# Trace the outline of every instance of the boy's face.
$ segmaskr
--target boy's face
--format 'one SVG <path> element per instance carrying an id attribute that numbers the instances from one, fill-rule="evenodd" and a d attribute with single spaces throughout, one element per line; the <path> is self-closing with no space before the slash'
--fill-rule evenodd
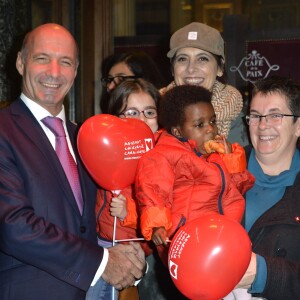
<path id="1" fill-rule="evenodd" d="M 203 154 L 207 154 L 204 148 L 204 143 L 209 140 L 214 139 L 218 132 L 216 121 L 216 116 L 213 107 L 211 103 L 206 103 L 202 102 L 202 103 L 193 104 L 186 107 L 185 112 L 185 120 L 182 126 L 178 127 L 178 131 L 181 137 L 196 141 L 198 151 Z"/>

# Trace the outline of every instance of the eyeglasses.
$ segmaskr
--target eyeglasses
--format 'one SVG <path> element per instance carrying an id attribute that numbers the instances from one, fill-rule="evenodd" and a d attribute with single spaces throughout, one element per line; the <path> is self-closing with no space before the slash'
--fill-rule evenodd
<path id="1" fill-rule="evenodd" d="M 142 111 L 140 111 L 136 109 L 130 109 L 126 110 L 121 113 L 120 112 L 120 117 L 131 118 L 139 118 L 141 112 L 147 119 L 152 119 L 156 117 L 157 117 L 157 110 L 154 108 L 149 108 Z"/>
<path id="2" fill-rule="evenodd" d="M 282 122 L 283 117 L 290 117 L 299 118 L 300 116 L 288 114 L 274 113 L 273 114 L 263 115 L 251 114 L 246 116 L 246 123 L 251 126 L 255 126 L 259 124 L 261 122 L 262 118 L 265 118 L 267 123 L 270 125 L 280 125 Z"/>
<path id="3" fill-rule="evenodd" d="M 114 82 L 115 85 L 117 85 L 126 80 L 131 80 L 135 79 L 140 78 L 140 76 L 136 76 L 134 75 L 130 76 L 122 75 L 118 75 L 113 77 L 112 76 L 106 77 L 101 78 L 102 85 L 105 87 Z"/>

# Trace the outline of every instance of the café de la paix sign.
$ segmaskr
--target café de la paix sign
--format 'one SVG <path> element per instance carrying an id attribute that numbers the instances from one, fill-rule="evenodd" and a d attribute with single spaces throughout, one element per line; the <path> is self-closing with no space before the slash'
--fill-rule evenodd
<path id="1" fill-rule="evenodd" d="M 241 77 L 244 81 L 248 81 L 252 83 L 259 79 L 263 79 L 267 77 L 271 71 L 278 71 L 280 68 L 280 66 L 275 64 L 273 65 L 269 62 L 267 58 L 263 56 L 256 50 L 252 50 L 250 53 L 241 60 L 238 66 L 234 66 L 230 67 L 230 71 L 234 72 L 238 72 Z"/>

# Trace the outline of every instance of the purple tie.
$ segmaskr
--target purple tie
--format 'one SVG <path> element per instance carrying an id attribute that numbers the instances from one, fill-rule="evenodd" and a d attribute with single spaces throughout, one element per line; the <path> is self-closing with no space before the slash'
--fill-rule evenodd
<path id="1" fill-rule="evenodd" d="M 52 117 L 48 116 L 41 120 L 53 133 L 55 136 L 56 143 L 55 144 L 55 150 L 67 177 L 71 187 L 81 214 L 83 210 L 83 202 L 82 195 L 78 173 L 77 166 L 71 154 L 67 143 L 65 131 L 63 127 L 62 120 L 56 117 Z"/>

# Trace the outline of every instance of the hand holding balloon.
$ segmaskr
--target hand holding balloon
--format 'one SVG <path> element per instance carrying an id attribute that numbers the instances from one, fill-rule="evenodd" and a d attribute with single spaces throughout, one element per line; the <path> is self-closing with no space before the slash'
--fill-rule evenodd
<path id="1" fill-rule="evenodd" d="M 117 217 L 122 220 L 124 220 L 127 215 L 126 197 L 121 194 L 120 193 L 117 197 L 113 197 L 111 201 L 110 207 L 110 211 L 111 215 Z"/>
<path id="2" fill-rule="evenodd" d="M 169 241 L 165 227 L 154 227 L 152 231 L 152 240 L 156 246 L 163 245 L 168 245 L 168 241 Z"/>
<path id="3" fill-rule="evenodd" d="M 256 269 L 257 265 L 256 254 L 252 252 L 250 263 L 245 273 L 240 281 L 235 288 L 240 288 L 249 289 L 253 282 L 256 276 Z"/>

